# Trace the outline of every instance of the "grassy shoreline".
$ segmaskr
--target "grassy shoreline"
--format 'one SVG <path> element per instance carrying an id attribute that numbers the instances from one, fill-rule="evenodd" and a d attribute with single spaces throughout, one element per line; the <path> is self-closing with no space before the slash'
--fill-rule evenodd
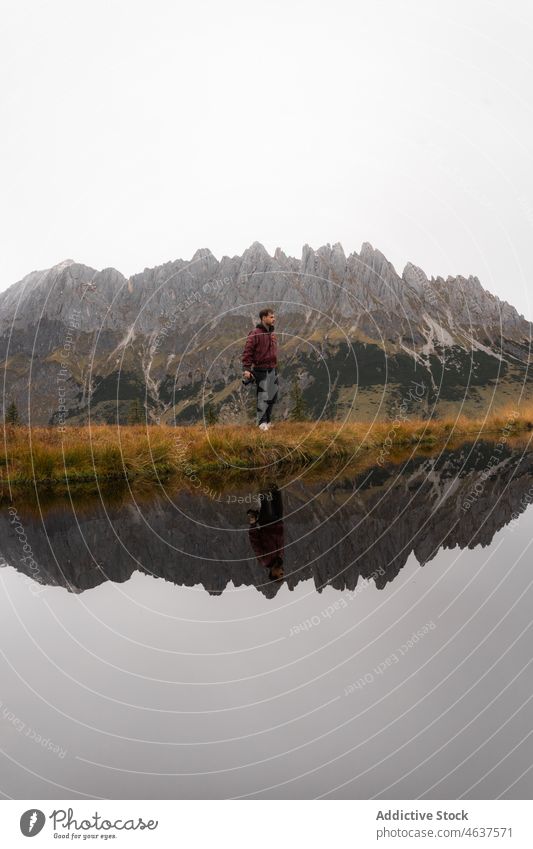
<path id="1" fill-rule="evenodd" d="M 230 476 L 268 469 L 271 474 L 317 468 L 340 462 L 358 461 L 370 452 L 383 465 L 397 449 L 413 447 L 429 448 L 441 444 L 482 438 L 498 442 L 533 431 L 533 404 L 516 410 L 505 408 L 484 419 L 456 418 L 430 420 L 400 419 L 371 423 L 313 422 L 279 422 L 266 434 L 251 426 L 217 425 L 207 428 L 202 425 L 183 427 L 155 426 L 119 426 L 104 425 L 65 428 L 64 433 L 53 427 L 4 426 L 4 441 L 0 449 L 0 485 L 5 493 L 5 487 L 36 485 L 48 487 L 105 484 L 114 481 L 156 482 L 172 476 L 187 481 L 197 474 Z"/>

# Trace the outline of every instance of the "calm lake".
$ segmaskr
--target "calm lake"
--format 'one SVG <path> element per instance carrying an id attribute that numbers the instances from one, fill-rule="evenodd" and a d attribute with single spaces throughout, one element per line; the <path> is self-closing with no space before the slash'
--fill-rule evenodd
<path id="1" fill-rule="evenodd" d="M 481 442 L 351 474 L 341 472 L 310 482 L 304 478 L 213 490 L 209 497 L 187 489 L 88 502 L 31 502 L 18 495 L 0 506 L 1 593 L 0 598 L 0 703 L 1 793 L 14 798 L 449 798 L 530 798 L 533 793 L 533 584 L 532 554 L 533 451 Z"/>

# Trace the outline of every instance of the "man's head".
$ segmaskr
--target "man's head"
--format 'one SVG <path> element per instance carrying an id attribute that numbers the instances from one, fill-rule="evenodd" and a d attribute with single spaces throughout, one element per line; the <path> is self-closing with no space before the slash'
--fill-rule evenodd
<path id="1" fill-rule="evenodd" d="M 263 308 L 259 313 L 259 318 L 262 323 L 267 327 L 274 327 L 275 321 L 275 314 L 273 309 L 269 308 Z"/>
<path id="2" fill-rule="evenodd" d="M 284 573 L 283 560 L 280 556 L 275 556 L 272 561 L 270 565 L 269 572 L 269 579 L 273 581 L 282 581 L 284 577 Z"/>

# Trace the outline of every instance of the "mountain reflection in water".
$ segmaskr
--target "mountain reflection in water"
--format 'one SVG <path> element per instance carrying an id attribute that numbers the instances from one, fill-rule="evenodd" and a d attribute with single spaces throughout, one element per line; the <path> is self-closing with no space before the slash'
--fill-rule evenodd
<path id="1" fill-rule="evenodd" d="M 76 510 L 67 500 L 46 510 L 26 509 L 20 500 L 15 506 L 33 555 L 25 558 L 10 513 L 5 509 L 0 513 L 2 553 L 5 562 L 39 583 L 83 593 L 107 581 L 126 582 L 137 570 L 177 585 L 192 586 L 200 584 L 211 594 L 221 594 L 228 585 L 253 586 L 270 599 L 284 587 L 293 590 L 301 581 L 312 581 L 318 592 L 328 585 L 338 590 L 353 590 L 361 579 L 373 580 L 379 590 L 394 580 L 413 552 L 420 566 L 434 558 L 440 548 L 471 548 L 490 544 L 496 532 L 524 510 L 533 498 L 533 453 L 509 446 L 495 454 L 494 443 L 481 442 L 431 456 L 418 456 L 398 466 L 374 467 L 351 477 L 344 474 L 328 482 L 296 480 L 288 484 L 272 482 L 260 488 L 216 493 L 211 498 L 186 490 L 159 494 L 149 501 L 114 504 L 103 499 L 90 509 Z"/>

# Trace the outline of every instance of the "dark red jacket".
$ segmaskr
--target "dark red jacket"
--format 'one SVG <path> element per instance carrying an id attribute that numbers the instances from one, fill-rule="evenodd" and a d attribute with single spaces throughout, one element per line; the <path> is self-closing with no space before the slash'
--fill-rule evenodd
<path id="1" fill-rule="evenodd" d="M 252 548 L 260 565 L 269 568 L 278 557 L 283 561 L 284 551 L 284 524 L 283 520 L 279 520 L 261 527 L 256 526 L 249 528 L 249 537 Z"/>
<path id="2" fill-rule="evenodd" d="M 242 356 L 242 362 L 244 370 L 249 370 L 252 365 L 258 368 L 273 368 L 277 366 L 277 338 L 272 328 L 267 330 L 261 322 L 249 333 L 245 345 Z"/>

